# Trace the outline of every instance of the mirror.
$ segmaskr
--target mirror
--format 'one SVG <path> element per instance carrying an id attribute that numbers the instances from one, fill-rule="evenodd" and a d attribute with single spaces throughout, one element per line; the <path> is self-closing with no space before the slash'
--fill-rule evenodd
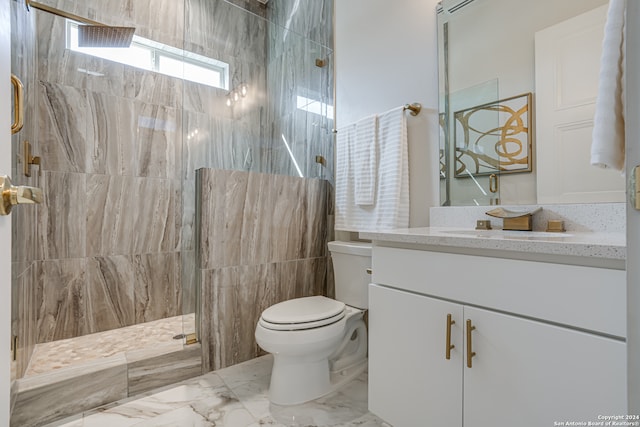
<path id="1" fill-rule="evenodd" d="M 608 0 L 443 0 L 438 6 L 440 102 L 440 188 L 442 205 L 471 205 L 624 202 L 624 179 L 618 171 L 599 169 L 590 165 L 591 132 L 599 75 L 601 48 Z"/>

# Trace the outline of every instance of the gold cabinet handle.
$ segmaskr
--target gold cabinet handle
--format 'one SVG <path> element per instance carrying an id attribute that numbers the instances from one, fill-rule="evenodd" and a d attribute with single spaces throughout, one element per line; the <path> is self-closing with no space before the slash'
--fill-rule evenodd
<path id="1" fill-rule="evenodd" d="M 1 194 L 0 205 L 0 215 L 6 215 L 10 214 L 13 206 L 20 204 L 40 204 L 43 200 L 43 193 L 41 189 L 33 187 L 23 186 L 13 186 L 9 177 L 7 176 L 0 176 L 0 190 Z"/>
<path id="2" fill-rule="evenodd" d="M 451 344 L 451 326 L 456 323 L 455 322 L 452 318 L 452 314 L 447 314 L 446 340 L 446 359 L 450 361 L 451 355 L 451 350 L 455 348 L 455 347 L 456 346 Z"/>
<path id="3" fill-rule="evenodd" d="M 472 358 L 477 354 L 472 351 L 472 331 L 476 329 L 476 327 L 472 326 L 472 322 L 470 319 L 466 319 L 466 337 L 467 359 L 467 367 L 472 369 Z"/>
<path id="4" fill-rule="evenodd" d="M 22 129 L 24 122 L 24 94 L 24 87 L 21 81 L 16 75 L 12 74 L 11 77 L 11 82 L 14 88 L 14 122 L 11 127 L 12 135 L 18 132 Z"/>

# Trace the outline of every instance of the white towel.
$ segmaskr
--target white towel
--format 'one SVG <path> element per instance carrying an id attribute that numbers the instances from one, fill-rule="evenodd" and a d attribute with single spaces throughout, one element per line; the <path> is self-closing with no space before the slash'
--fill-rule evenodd
<path id="1" fill-rule="evenodd" d="M 377 128 L 378 119 L 377 115 L 373 115 L 360 120 L 356 122 L 355 139 L 353 150 L 354 183 L 355 187 L 355 203 L 358 205 L 374 205 L 375 199 L 377 176 L 378 147 Z"/>
<path id="2" fill-rule="evenodd" d="M 355 142 L 355 124 L 338 130 L 336 145 L 336 186 L 335 229 L 349 231 L 370 231 L 395 228 L 406 228 L 409 224 L 409 182 L 407 125 L 403 107 L 399 107 L 378 116 L 378 143 L 379 147 L 378 178 L 376 184 L 376 196 L 374 205 L 356 205 L 355 200 L 354 170 L 349 164 L 353 162 L 352 152 L 348 147 Z"/>
<path id="3" fill-rule="evenodd" d="M 378 206 L 378 220 L 376 224 L 380 227 L 405 228 L 409 226 L 409 174 L 408 151 L 408 137 L 406 117 L 403 105 L 378 116 L 378 136 L 380 148 L 380 159 L 378 173 L 378 190 L 380 202 Z"/>
<path id="4" fill-rule="evenodd" d="M 625 155 L 624 102 L 623 96 L 624 58 L 624 28 L 625 22 L 626 0 L 610 0 L 605 28 L 599 78 L 599 84 L 594 121 L 593 138 L 591 149 L 591 164 L 603 168 L 611 168 L 623 171 Z"/>
<path id="5" fill-rule="evenodd" d="M 352 215 L 351 211 L 353 206 L 353 172 L 351 154 L 351 150 L 355 142 L 356 128 L 356 124 L 354 123 L 345 127 L 338 129 L 336 140 L 336 152 L 335 193 L 336 205 L 335 209 L 336 221 L 335 229 L 346 229 L 349 219 Z"/>

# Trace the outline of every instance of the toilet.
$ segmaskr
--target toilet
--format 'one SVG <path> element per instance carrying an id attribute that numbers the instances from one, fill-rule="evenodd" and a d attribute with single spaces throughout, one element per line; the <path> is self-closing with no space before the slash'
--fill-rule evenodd
<path id="1" fill-rule="evenodd" d="M 363 317 L 368 305 L 368 286 L 370 279 L 371 257 L 371 244 L 360 242 L 342 242 L 337 241 L 327 243 L 333 260 L 336 300 L 321 296 L 298 298 L 278 303 L 264 310 L 256 327 L 255 335 L 258 345 L 274 357 L 268 400 L 277 405 L 291 405 L 303 403 L 318 398 L 335 390 L 345 383 L 361 374 L 367 367 L 367 332 Z"/>

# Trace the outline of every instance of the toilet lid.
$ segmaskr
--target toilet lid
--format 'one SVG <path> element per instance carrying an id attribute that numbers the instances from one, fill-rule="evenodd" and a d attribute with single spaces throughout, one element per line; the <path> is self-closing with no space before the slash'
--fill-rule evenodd
<path id="1" fill-rule="evenodd" d="M 321 296 L 298 298 L 286 301 L 276 304 L 266 309 L 262 314 L 260 322 L 263 326 L 269 329 L 286 330 L 309 329 L 324 326 L 336 322 L 344 317 L 346 308 L 344 303 Z"/>

